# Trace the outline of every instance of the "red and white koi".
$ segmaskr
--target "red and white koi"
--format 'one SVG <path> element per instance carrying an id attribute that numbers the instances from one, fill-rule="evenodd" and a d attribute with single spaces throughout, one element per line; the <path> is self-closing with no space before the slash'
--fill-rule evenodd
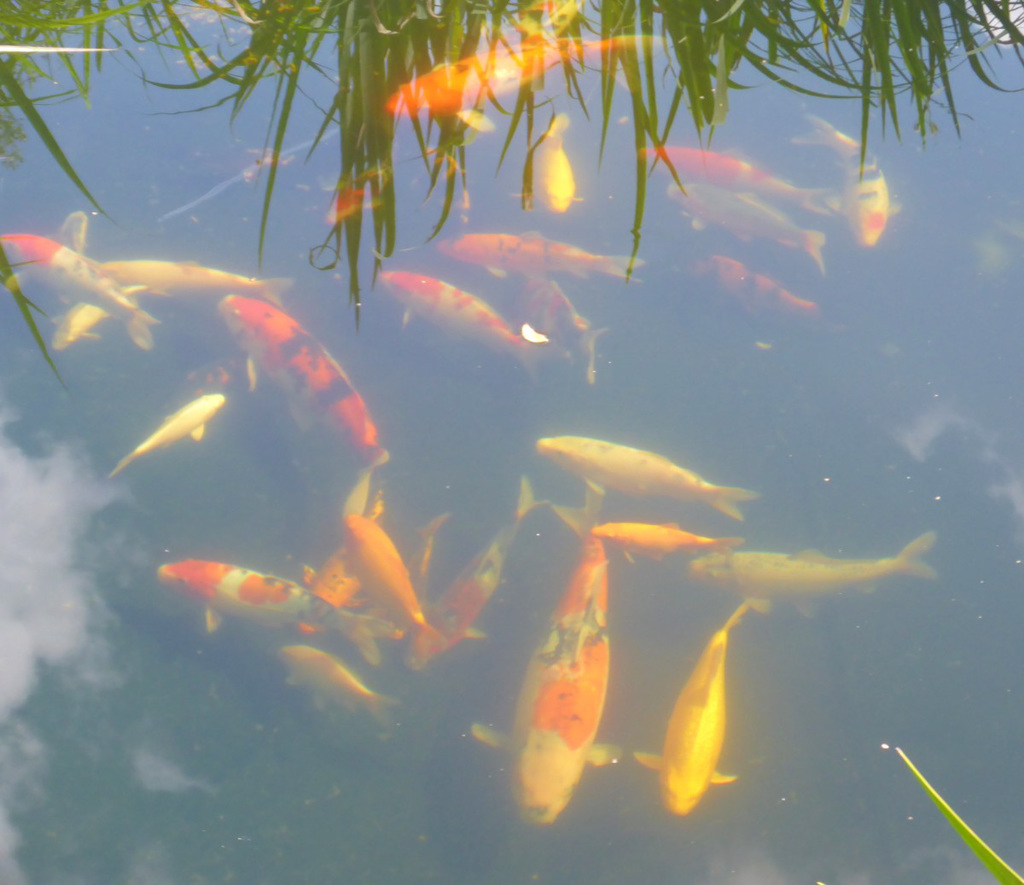
<path id="1" fill-rule="evenodd" d="M 219 309 L 228 326 L 248 355 L 250 371 L 253 379 L 257 362 L 289 396 L 294 416 L 303 425 L 310 414 L 342 438 L 368 464 L 378 466 L 388 461 L 388 453 L 379 445 L 377 429 L 362 398 L 343 369 L 320 342 L 307 332 L 294 318 L 265 301 L 230 294 L 219 302 Z"/>

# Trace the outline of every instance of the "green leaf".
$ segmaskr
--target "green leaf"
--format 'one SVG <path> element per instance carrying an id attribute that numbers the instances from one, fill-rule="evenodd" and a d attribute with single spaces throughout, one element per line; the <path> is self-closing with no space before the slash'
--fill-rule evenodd
<path id="1" fill-rule="evenodd" d="M 896 746 L 895 751 L 905 763 L 963 841 L 978 857 L 993 875 L 996 880 L 1004 885 L 1022 885 L 1024 880 L 995 853 L 956 813 L 931 785 L 901 749 Z"/>

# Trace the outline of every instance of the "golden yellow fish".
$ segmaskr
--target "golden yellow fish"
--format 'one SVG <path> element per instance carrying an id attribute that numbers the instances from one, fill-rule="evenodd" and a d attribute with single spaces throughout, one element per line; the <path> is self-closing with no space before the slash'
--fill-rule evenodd
<path id="1" fill-rule="evenodd" d="M 539 191 L 540 201 L 550 212 L 565 213 L 574 201 L 576 188 L 572 166 L 564 149 L 563 135 L 570 123 L 568 115 L 560 112 L 552 121 L 542 141 L 537 149 L 536 166 L 540 186 Z"/>
<path id="2" fill-rule="evenodd" d="M 750 607 L 745 601 L 712 637 L 677 700 L 667 728 L 662 755 L 640 752 L 633 753 L 639 763 L 658 771 L 663 804 L 669 812 L 680 815 L 688 814 L 698 803 L 710 785 L 733 782 L 736 777 L 718 774 L 717 767 L 724 740 L 726 723 L 725 666 L 728 634 Z"/>
<path id="3" fill-rule="evenodd" d="M 833 559 L 813 550 L 792 554 L 765 552 L 742 552 L 712 553 L 693 560 L 688 567 L 689 576 L 696 581 L 731 591 L 751 600 L 779 600 L 805 603 L 808 599 L 860 584 L 865 589 L 876 580 L 892 575 L 904 574 L 933 580 L 937 575 L 933 568 L 920 559 L 935 545 L 936 532 L 927 532 L 909 543 L 895 556 L 875 560 Z"/>
<path id="4" fill-rule="evenodd" d="M 168 446 L 188 435 L 197 441 L 201 440 L 204 434 L 206 422 L 227 402 L 225 396 L 219 393 L 203 395 L 187 404 L 164 420 L 160 427 L 129 454 L 123 458 L 109 475 L 112 478 L 137 458 L 158 448 Z"/>
<path id="5" fill-rule="evenodd" d="M 562 468 L 584 478 L 632 496 L 663 496 L 682 501 L 701 501 L 738 521 L 744 518 L 737 504 L 759 498 L 759 493 L 740 488 L 718 486 L 708 482 L 695 473 L 677 465 L 657 454 L 605 441 L 573 436 L 542 438 L 536 444 L 538 453 L 549 458 Z"/>
<path id="6" fill-rule="evenodd" d="M 111 315 L 101 307 L 87 302 L 79 302 L 72 307 L 59 321 L 51 342 L 53 350 L 62 350 L 82 338 L 99 339 L 98 335 L 90 330 Z"/>
<path id="7" fill-rule="evenodd" d="M 397 704 L 396 700 L 376 692 L 369 688 L 336 657 L 312 647 L 303 645 L 294 645 L 281 648 L 278 655 L 289 671 L 288 684 L 305 685 L 312 691 L 315 705 L 322 710 L 331 703 L 337 703 L 349 709 L 362 708 L 367 710 L 384 726 L 391 724 L 388 717 L 388 709 Z"/>

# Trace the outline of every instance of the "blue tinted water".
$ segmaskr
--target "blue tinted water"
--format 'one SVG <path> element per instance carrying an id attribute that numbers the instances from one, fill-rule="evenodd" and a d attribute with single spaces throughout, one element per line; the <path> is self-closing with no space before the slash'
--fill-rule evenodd
<path id="1" fill-rule="evenodd" d="M 535 384 L 509 359 L 415 321 L 402 330 L 400 307 L 367 284 L 358 330 L 347 300 L 346 271 L 316 272 L 306 255 L 324 236 L 337 144 L 281 167 L 262 268 L 255 257 L 263 179 L 241 183 L 163 224 L 155 220 L 248 167 L 263 148 L 268 105 L 254 99 L 232 126 L 225 108 L 181 115 L 214 97 L 140 87 L 136 64 L 112 55 L 93 82 L 90 108 L 71 101 L 44 110 L 68 157 L 110 216 L 91 218 L 88 253 L 97 259 L 162 258 L 296 280 L 286 307 L 338 357 L 367 401 L 393 459 L 384 471 L 387 527 L 406 550 L 429 517 L 450 510 L 432 568 L 435 595 L 509 518 L 520 474 L 530 474 L 540 495 L 575 503 L 580 485 L 532 453 L 536 438 L 560 433 L 600 437 L 660 452 L 718 482 L 761 491 L 742 526 L 704 508 L 609 495 L 606 518 L 680 522 L 701 534 L 745 534 L 750 549 L 886 557 L 923 531 L 937 529 L 936 583 L 892 578 L 871 595 L 850 591 L 824 601 L 809 618 L 782 604 L 768 618 L 750 614 L 732 636 L 728 674 L 729 728 L 721 766 L 739 781 L 710 791 L 693 815 L 679 820 L 661 810 L 655 776 L 631 761 L 585 773 L 574 800 L 551 829 L 520 823 L 508 786 L 508 759 L 467 736 L 474 720 L 508 728 L 525 664 L 575 563 L 576 541 L 548 512 L 531 515 L 506 566 L 505 580 L 481 621 L 489 639 L 463 645 L 421 673 L 408 673 L 396 647 L 376 671 L 343 645 L 336 646 L 373 686 L 400 699 L 394 727 L 383 735 L 368 717 L 314 707 L 306 693 L 286 685 L 274 651 L 295 636 L 232 620 L 208 637 L 198 607 L 156 583 L 159 563 L 203 557 L 297 578 L 303 563 L 319 564 L 336 544 L 335 511 L 358 466 L 323 430 L 301 431 L 266 378 L 252 396 L 238 388 L 200 446 L 185 442 L 142 459 L 109 485 L 103 478 L 117 460 L 190 396 L 186 373 L 238 353 L 210 298 L 145 302 L 160 320 L 152 353 L 139 352 L 116 325 L 56 356 L 67 391 L 46 370 L 11 303 L 3 304 L 2 391 L 10 419 L 0 457 L 11 473 L 0 503 L 11 545 L 1 546 L 4 751 L 0 756 L 4 881 L 110 883 L 621 883 L 970 882 L 979 874 L 885 742 L 902 745 L 979 832 L 1020 867 L 1019 809 L 1021 492 L 1019 235 L 1024 209 L 1011 183 L 1016 147 L 1015 97 L 982 89 L 966 71 L 956 74 L 963 135 L 941 115 L 925 150 L 908 129 L 901 144 L 873 121 L 871 147 L 901 208 L 875 249 L 856 247 L 842 219 L 798 216 L 827 234 L 825 278 L 802 252 L 691 226 L 665 194 L 665 172 L 651 174 L 637 281 L 558 279 L 580 312 L 602 329 L 595 387 L 585 385 L 582 363 L 543 366 Z M 610 564 L 612 674 L 601 738 L 631 749 L 658 749 L 675 695 L 735 601 L 686 583 L 683 559 L 629 564 L 616 554 Z M 444 234 L 535 231 L 603 254 L 629 253 L 634 189 L 628 100 L 617 95 L 604 163 L 597 163 L 598 123 L 556 99 L 574 118 L 565 138 L 582 198 L 564 217 L 519 210 L 521 146 L 496 171 L 504 125 L 467 148 L 471 209 L 456 210 Z M 811 112 L 855 133 L 859 110 L 852 102 L 813 101 L 764 86 L 731 94 L 731 116 L 714 141 L 803 186 L 838 186 L 841 177 L 829 151 L 790 144 Z M 446 258 L 426 238 L 439 213 L 407 122 L 395 140 L 400 242 L 384 267 L 432 274 L 508 307 L 522 284 Z M 20 167 L 0 173 L 6 230 L 51 235 L 82 200 L 30 135 Z M 740 259 L 822 307 L 822 321 L 746 312 L 690 266 L 716 252 Z M 293 113 L 292 143 L 311 137 L 320 119 L 306 100 Z M 156 80 L 170 76 L 148 49 L 137 58 Z M 593 111 L 600 104 L 596 76 L 583 81 Z M 681 123 L 672 142 L 695 144 Z"/>

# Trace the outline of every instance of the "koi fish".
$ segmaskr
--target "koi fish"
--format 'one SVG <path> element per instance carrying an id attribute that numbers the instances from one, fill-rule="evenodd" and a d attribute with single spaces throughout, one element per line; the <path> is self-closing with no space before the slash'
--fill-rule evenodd
<path id="1" fill-rule="evenodd" d="M 531 656 L 516 708 L 511 736 L 504 736 L 483 725 L 473 724 L 472 734 L 486 744 L 508 750 L 516 759 L 512 767 L 512 789 L 524 820 L 536 824 L 551 824 L 567 805 L 587 763 L 601 766 L 618 760 L 619 748 L 594 743 L 604 708 L 609 670 L 609 643 L 606 618 L 607 600 L 607 561 L 602 541 L 591 536 L 584 541 L 581 559 L 551 619 L 549 635 Z"/>
<path id="2" fill-rule="evenodd" d="M 587 359 L 586 377 L 589 385 L 594 385 L 596 378 L 596 354 L 595 350 L 596 340 L 608 329 L 592 329 L 589 321 L 579 314 L 557 282 L 550 280 L 529 280 L 524 295 L 525 302 L 522 311 L 524 317 L 531 327 L 547 335 L 560 346 L 582 353 Z"/>
<path id="3" fill-rule="evenodd" d="M 203 438 L 206 424 L 227 401 L 224 395 L 217 393 L 201 396 L 187 404 L 166 418 L 156 431 L 119 462 L 108 477 L 113 477 L 138 458 L 158 448 L 169 446 L 188 435 L 198 442 Z"/>
<path id="4" fill-rule="evenodd" d="M 716 186 L 698 182 L 684 183 L 685 195 L 674 182 L 668 186 L 668 196 L 682 205 L 684 213 L 691 217 L 694 229 L 701 230 L 709 224 L 721 225 L 741 239 L 764 238 L 788 247 L 803 250 L 811 256 L 824 275 L 825 269 L 821 251 L 825 243 L 825 233 L 800 228 L 785 214 L 749 194 L 738 194 Z"/>
<path id="5" fill-rule="evenodd" d="M 308 631 L 308 625 L 314 618 L 313 598 L 299 585 L 291 581 L 228 564 L 201 560 L 188 560 L 160 566 L 157 573 L 159 582 L 174 587 L 204 602 L 206 609 L 206 625 L 209 632 L 216 630 L 221 622 L 221 615 L 238 616 L 266 626 L 295 626 Z"/>
<path id="6" fill-rule="evenodd" d="M 819 304 L 795 296 L 770 277 L 751 271 L 739 261 L 720 255 L 714 255 L 707 259 L 694 262 L 693 271 L 700 275 L 713 275 L 719 284 L 731 294 L 749 311 L 772 310 L 815 318 L 820 316 Z"/>
<path id="7" fill-rule="evenodd" d="M 644 766 L 658 771 L 663 805 L 672 814 L 685 815 L 694 809 L 710 785 L 735 782 L 735 776 L 718 774 L 717 767 L 724 740 L 726 725 L 725 665 L 729 632 L 748 610 L 749 604 L 745 602 L 731 616 L 723 627 L 713 635 L 678 698 L 668 724 L 662 755 L 635 751 L 634 757 Z"/>
<path id="8" fill-rule="evenodd" d="M 874 581 L 893 575 L 904 574 L 933 580 L 938 576 L 933 568 L 920 559 L 935 545 L 936 532 L 927 532 L 906 545 L 896 556 L 874 560 L 833 559 L 813 550 L 792 554 L 765 552 L 744 552 L 712 553 L 689 562 L 688 573 L 693 580 L 733 592 L 751 600 L 783 600 L 801 604 L 812 598 L 855 586 L 868 590 Z"/>
<path id="9" fill-rule="evenodd" d="M 630 554 L 636 553 L 660 560 L 663 556 L 678 552 L 695 553 L 710 549 L 718 551 L 726 550 L 744 543 L 744 539 L 738 537 L 716 538 L 703 537 L 683 530 L 675 523 L 661 525 L 621 522 L 601 524 L 593 529 L 594 535 L 623 549 L 627 557 L 631 559 Z"/>
<path id="10" fill-rule="evenodd" d="M 331 704 L 339 704 L 350 710 L 361 708 L 367 710 L 383 727 L 390 725 L 388 709 L 398 703 L 396 699 L 377 693 L 366 686 L 359 677 L 334 656 L 312 647 L 303 645 L 292 645 L 281 648 L 278 653 L 288 672 L 288 684 L 306 686 L 312 691 L 315 706 L 322 710 Z"/>
<path id="11" fill-rule="evenodd" d="M 876 245 L 887 225 L 888 219 L 900 211 L 900 205 L 891 202 L 886 180 L 876 160 L 860 165 L 861 143 L 837 130 L 825 120 L 808 114 L 813 127 L 812 134 L 792 139 L 795 144 L 825 145 L 836 153 L 845 170 L 845 184 L 841 197 L 831 199 L 828 204 L 831 210 L 846 217 L 851 230 L 860 246 L 870 247 Z"/>
<path id="12" fill-rule="evenodd" d="M 826 214 L 830 211 L 825 202 L 832 192 L 827 189 L 817 189 L 797 187 L 740 159 L 724 154 L 689 147 L 664 145 L 664 146 L 642 149 L 640 153 L 646 159 L 656 158 L 671 166 L 679 176 L 691 180 L 698 180 L 736 192 L 754 192 L 764 197 L 781 199 L 818 214 Z"/>
<path id="13" fill-rule="evenodd" d="M 737 504 L 759 498 L 759 493 L 740 488 L 718 486 L 708 482 L 692 471 L 677 465 L 662 456 L 646 451 L 604 441 L 574 436 L 541 438 L 536 445 L 538 453 L 553 460 L 559 467 L 584 478 L 632 496 L 663 496 L 682 501 L 701 501 L 735 519 L 744 519 Z"/>
<path id="14" fill-rule="evenodd" d="M 91 331 L 96 326 L 111 315 L 101 307 L 87 302 L 80 302 L 72 307 L 59 321 L 51 342 L 52 349 L 59 351 L 65 349 L 73 343 L 83 338 L 98 339 L 98 335 Z"/>
<path id="15" fill-rule="evenodd" d="M 536 167 L 540 184 L 539 194 L 541 202 L 547 210 L 556 213 L 565 213 L 574 201 L 576 188 L 572 166 L 564 149 L 563 135 L 570 125 L 570 120 L 567 114 L 561 113 L 554 117 L 537 150 Z"/>
<path id="16" fill-rule="evenodd" d="M 388 290 L 405 308 L 403 324 L 415 313 L 436 326 L 494 349 L 512 355 L 533 376 L 536 371 L 536 361 L 539 354 L 538 345 L 529 343 L 519 334 L 492 308 L 480 298 L 435 278 L 402 271 L 382 271 L 379 275 Z"/>
<path id="17" fill-rule="evenodd" d="M 482 638 L 483 634 L 474 629 L 474 624 L 500 583 L 504 562 L 517 535 L 522 519 L 532 510 L 546 503 L 535 501 L 529 479 L 522 477 L 514 521 L 499 531 L 485 549 L 466 565 L 442 596 L 429 607 L 429 621 L 437 627 L 442 641 L 438 643 L 422 643 L 419 648 L 412 648 L 406 659 L 407 666 L 415 670 L 422 669 L 434 656 L 449 651 L 465 638 Z"/>
<path id="18" fill-rule="evenodd" d="M 196 293 L 227 294 L 243 294 L 268 301 L 280 307 L 282 295 L 291 288 L 293 280 L 285 278 L 258 279 L 199 265 L 193 262 L 176 262 L 156 260 L 127 260 L 100 263 L 101 270 L 122 285 L 142 285 L 149 294 L 160 296 L 191 295 Z"/>
<path id="19" fill-rule="evenodd" d="M 504 277 L 509 270 L 519 272 L 529 277 L 541 277 L 552 272 L 567 272 L 579 277 L 587 277 L 592 271 L 624 279 L 629 276 L 631 259 L 627 256 L 606 256 L 593 254 L 565 243 L 545 239 L 538 233 L 532 232 L 521 236 L 506 234 L 467 234 L 455 240 L 441 241 L 437 246 L 443 254 L 461 261 L 481 265 L 497 277 Z M 640 258 L 633 261 L 634 268 L 644 264 Z"/>
<path id="20" fill-rule="evenodd" d="M 352 571 L 361 583 L 363 589 L 387 614 L 390 619 L 400 626 L 414 631 L 413 642 L 414 652 L 417 656 L 430 644 L 443 644 L 443 636 L 427 621 L 410 579 L 409 572 L 392 540 L 375 520 L 354 512 L 344 517 L 343 522 Z"/>
<path id="21" fill-rule="evenodd" d="M 73 303 L 84 302 L 96 303 L 124 324 L 133 342 L 143 350 L 152 350 L 153 340 L 149 325 L 159 324 L 157 320 L 139 307 L 134 291 L 122 287 L 94 261 L 53 240 L 29 234 L 6 234 L 0 237 L 5 247 L 14 248 L 23 262 L 29 262 L 28 272 L 39 275 L 63 297 Z"/>
<path id="22" fill-rule="evenodd" d="M 219 310 L 227 325 L 248 355 L 250 376 L 255 378 L 255 366 L 258 362 L 271 378 L 289 394 L 293 415 L 301 426 L 307 426 L 310 412 L 332 431 L 341 436 L 369 465 L 380 466 L 388 460 L 388 453 L 379 445 L 377 429 L 363 400 L 342 368 L 321 344 L 290 316 L 267 302 L 236 295 L 228 295 L 219 302 Z"/>

